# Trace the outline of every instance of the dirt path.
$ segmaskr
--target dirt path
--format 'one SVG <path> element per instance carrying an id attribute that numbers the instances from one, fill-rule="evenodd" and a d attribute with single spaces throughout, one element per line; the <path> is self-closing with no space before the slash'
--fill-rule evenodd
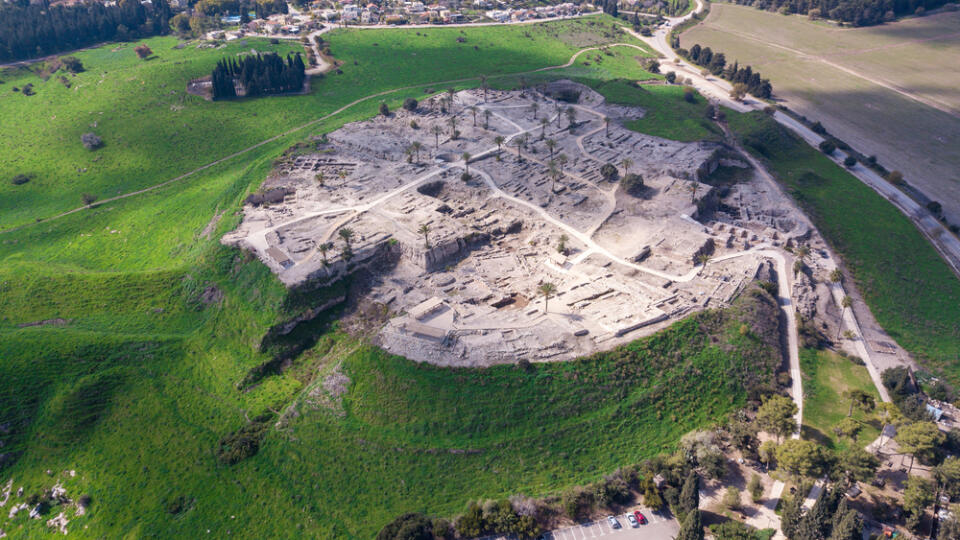
<path id="1" fill-rule="evenodd" d="M 390 89 L 359 98 L 325 115 L 298 126 L 289 129 L 279 134 L 192 170 L 166 181 L 134 191 L 97 201 L 92 204 L 79 207 L 42 219 L 1 230 L 0 234 L 17 231 L 31 226 L 50 222 L 90 208 L 147 193 L 170 185 L 268 144 L 329 119 L 363 102 L 397 92 L 421 87 L 446 85 L 478 80 L 479 76 L 424 83 Z M 583 48 L 573 54 L 570 59 L 564 64 L 520 72 L 488 76 L 489 80 L 537 73 L 570 67 L 580 55 L 593 50 L 599 50 L 600 46 Z M 624 46 L 644 50 L 641 46 L 627 43 L 606 44 L 602 47 Z"/>

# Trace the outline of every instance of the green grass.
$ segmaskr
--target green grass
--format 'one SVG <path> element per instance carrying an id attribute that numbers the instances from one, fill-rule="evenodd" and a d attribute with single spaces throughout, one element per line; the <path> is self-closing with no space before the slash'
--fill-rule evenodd
<path id="1" fill-rule="evenodd" d="M 128 45 L 79 52 L 88 71 L 70 79 L 71 88 L 23 71 L 3 74 L 0 115 L 24 121 L 0 125 L 0 228 L 25 225 L 0 237 L 0 424 L 6 424 L 2 451 L 14 458 L 0 469 L 0 486 L 11 478 L 32 495 L 63 479 L 71 497 L 92 495 L 91 513 L 71 520 L 70 536 L 193 538 L 211 532 L 211 537 L 371 537 L 380 526 L 407 509 L 453 515 L 471 498 L 495 497 L 521 491 L 540 496 L 595 479 L 619 467 L 673 446 L 682 432 L 710 424 L 745 402 L 745 377 L 768 380 L 777 361 L 769 345 L 740 333 L 741 320 L 760 320 L 769 306 L 752 296 L 733 309 L 694 316 L 662 333 L 613 352 L 576 362 L 538 366 L 530 373 L 510 367 L 447 371 L 394 358 L 329 328 L 325 318 L 260 351 L 264 336 L 323 295 L 287 292 L 262 264 L 218 240 L 238 224 L 240 201 L 263 181 L 276 157 L 292 143 L 374 115 L 381 98 L 395 109 L 405 97 L 479 85 L 478 73 L 492 74 L 491 86 L 515 87 L 521 72 L 564 63 L 581 47 L 628 38 L 610 33 L 610 18 L 592 18 L 539 25 L 488 28 L 333 32 L 327 37 L 345 72 L 316 81 L 309 95 L 211 103 L 183 94 L 185 80 L 207 73 L 217 58 L 249 48 L 291 50 L 295 45 L 252 40 L 217 50 L 175 47 L 172 37 L 146 40 L 160 59 L 141 63 Z M 612 47 L 584 55 L 571 67 L 523 75 L 531 83 L 562 77 L 588 81 L 655 79 L 639 63 L 650 51 Z M 358 98 L 378 92 L 389 92 L 165 187 L 42 223 L 31 222 L 77 206 L 81 192 L 106 197 L 153 185 L 325 115 Z M 259 455 L 232 467 L 216 462 L 217 441 L 260 414 L 292 407 L 300 414 L 268 433 Z M 315 343 L 286 369 L 239 390 L 237 384 L 284 346 Z M 341 403 L 308 395 L 337 366 L 353 380 Z M 0 527 L 13 538 L 48 537 L 44 522 L 3 514 Z M 102 135 L 107 145 L 93 154 L 81 149 L 78 135 L 90 129 Z M 15 187 L 5 179 L 21 171 L 35 175 L 30 183 Z M 32 98 L 5 89 L 29 82 L 38 88 Z M 217 289 L 221 300 L 204 304 L 203 292 Z M 186 510 L 175 515 L 167 512 L 178 499 Z"/>
<path id="2" fill-rule="evenodd" d="M 157 54 L 156 60 L 139 61 L 131 44 L 103 47 L 77 53 L 88 71 L 69 78 L 69 89 L 54 76 L 45 81 L 33 72 L 22 70 L 0 72 L 4 91 L 0 93 L 0 117 L 18 120 L 0 125 L 0 229 L 6 229 L 78 207 L 84 192 L 102 199 L 157 184 L 288 130 L 316 119 L 356 99 L 397 88 L 464 79 L 475 86 L 480 74 L 496 76 L 565 64 L 579 49 L 614 42 L 639 43 L 630 36 L 611 30 L 619 24 L 604 16 L 531 25 L 460 29 L 366 31 L 340 30 L 327 35 L 334 56 L 343 62 L 341 75 L 333 74 L 312 83 L 310 94 L 213 103 L 185 93 L 186 80 L 208 74 L 218 59 L 252 49 L 284 53 L 300 49 L 300 45 L 285 41 L 275 46 L 262 39 L 231 42 L 222 49 L 196 49 L 194 44 L 178 49 L 175 37 L 159 37 L 143 41 Z M 80 145 L 80 135 L 91 130 L 101 135 L 107 146 L 92 153 Z M 29 97 L 7 90 L 30 83 L 35 85 L 36 95 Z M 33 175 L 31 182 L 16 187 L 9 180 L 19 173 Z"/>
<path id="3" fill-rule="evenodd" d="M 960 381 L 960 282 L 930 244 L 907 218 L 888 202 L 846 171 L 778 125 L 774 120 L 759 112 L 742 115 L 728 112 L 729 124 L 748 150 L 761 158 L 809 216 L 851 272 L 857 286 L 880 325 L 925 366 L 956 384 Z"/>
<path id="4" fill-rule="evenodd" d="M 844 392 L 855 389 L 864 391 L 874 396 L 876 402 L 880 399 L 865 367 L 854 363 L 850 360 L 832 352 L 803 349 L 801 353 L 801 370 L 803 374 L 804 402 L 803 426 L 802 433 L 805 438 L 822 442 L 832 448 L 842 448 L 849 444 L 848 440 L 839 440 L 833 429 L 849 412 L 849 402 L 844 396 Z M 852 417 L 863 426 L 857 442 L 862 446 L 869 444 L 879 436 L 879 425 L 869 414 L 855 408 Z"/>
<path id="5" fill-rule="evenodd" d="M 683 86 L 658 84 L 636 85 L 623 80 L 601 82 L 592 86 L 611 103 L 642 107 L 647 110 L 642 118 L 627 121 L 625 125 L 628 129 L 668 139 L 689 142 L 704 140 L 720 140 L 722 133 L 706 116 L 709 104 L 704 97 L 695 94 L 694 102 L 688 102 L 683 99 Z"/>
<path id="6" fill-rule="evenodd" d="M 114 336 L 65 328 L 33 328 L 0 334 L 1 378 L 0 408 L 5 418 L 18 418 L 13 431 L 23 434 L 8 448 L 23 454 L 13 467 L 2 472 L 31 494 L 48 487 L 71 468 L 79 475 L 64 482 L 71 495 L 91 494 L 95 503 L 89 516 L 73 520 L 70 533 L 82 537 L 155 536 L 169 539 L 194 536 L 205 530 L 242 537 L 368 537 L 400 512 L 416 510 L 445 515 L 457 514 L 468 499 L 505 496 L 517 492 L 539 495 L 555 493 L 572 484 L 595 480 L 616 468 L 673 447 L 681 433 L 710 424 L 745 402 L 744 381 L 769 382 L 779 359 L 772 345 L 740 331 L 742 323 L 763 325 L 777 308 L 769 296 L 748 294 L 732 309 L 697 314 L 650 338 L 579 361 L 538 365 L 528 372 L 510 365 L 484 369 L 442 369 L 392 356 L 335 332 L 303 358 L 320 377 L 311 381 L 288 374 L 271 377 L 249 392 L 238 392 L 232 385 L 255 358 L 236 333 L 260 326 L 253 305 L 239 301 L 249 285 L 271 280 L 258 264 L 247 264 L 233 277 L 241 286 L 224 279 L 225 303 L 199 312 L 197 332 L 163 340 L 147 335 Z M 280 429 L 271 429 L 259 454 L 232 467 L 218 464 L 213 455 L 217 439 L 268 408 L 280 409 L 292 400 L 297 414 Z M 310 398 L 300 393 L 337 367 L 352 380 L 343 400 Z M 46 536 L 44 524 L 22 516 L 11 522 L 0 514 L 0 526 L 22 538 Z M 167 503 L 181 496 L 191 501 L 190 510 L 174 517 L 166 514 Z M 58 471 L 53 479 L 42 472 L 47 469 Z"/>

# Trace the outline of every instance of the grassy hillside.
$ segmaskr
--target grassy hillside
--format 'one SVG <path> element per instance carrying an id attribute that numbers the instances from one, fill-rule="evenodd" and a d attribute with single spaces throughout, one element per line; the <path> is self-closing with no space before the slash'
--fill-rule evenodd
<path id="1" fill-rule="evenodd" d="M 329 317 L 307 325 L 261 352 L 268 329 L 340 290 L 288 293 L 259 261 L 219 244 L 219 238 L 238 224 L 240 200 L 262 182 L 276 156 L 294 142 L 373 115 L 381 98 L 395 108 L 406 97 L 446 89 L 433 82 L 461 79 L 456 88 L 479 85 L 478 73 L 503 74 L 489 81 L 503 88 L 518 84 L 521 72 L 564 63 L 582 46 L 627 39 L 611 32 L 609 18 L 507 28 L 414 30 L 334 32 L 328 38 L 345 71 L 317 82 L 309 95 L 211 103 L 183 94 L 186 79 L 205 74 L 219 57 L 251 48 L 289 50 L 294 46 L 254 40 L 217 50 L 176 47 L 171 37 L 146 40 L 160 58 L 141 63 L 128 45 L 78 52 L 88 71 L 68 79 L 70 86 L 23 71 L 3 73 L 0 115 L 24 119 L 24 131 L 5 122 L 0 130 L 0 228 L 27 225 L 0 237 L 0 488 L 11 479 L 29 495 L 40 495 L 60 480 L 73 500 L 86 493 L 93 499 L 88 515 L 75 518 L 68 509 L 70 536 L 191 538 L 201 536 L 365 538 L 406 509 L 453 515 L 471 498 L 556 492 L 672 446 L 682 432 L 708 424 L 744 402 L 746 374 L 758 385 L 769 379 L 777 359 L 772 348 L 741 327 L 772 320 L 770 299 L 751 295 L 730 311 L 699 314 L 650 339 L 581 361 L 532 369 L 441 370 L 391 357 L 335 330 Z M 563 76 L 593 81 L 655 78 L 639 64 L 648 51 L 619 46 L 585 54 L 569 67 L 522 75 L 530 83 Z M 40 224 L 33 221 L 77 206 L 81 192 L 104 197 L 154 185 L 291 128 L 316 121 L 311 125 L 168 186 Z M 250 425 L 266 428 L 259 454 L 232 466 L 220 460 L 223 441 Z M 54 506 L 43 521 L 8 517 L 8 505 L 0 515 L 0 529 L 17 538 L 49 537 L 44 521 L 62 511 Z M 308 347 L 281 372 L 268 370 L 251 385 L 238 385 L 279 350 Z M 101 134 L 107 145 L 93 154 L 79 147 L 79 134 L 89 130 Z M 328 118 L 322 116 L 369 93 L 385 92 Z M 28 97 L 5 89 L 34 82 L 38 95 Z M 6 178 L 23 171 L 34 175 L 29 183 L 15 187 Z M 406 59 L 399 70 L 385 49 Z M 338 386 L 347 392 L 337 398 L 326 389 Z"/>
<path id="2" fill-rule="evenodd" d="M 197 49 L 195 43 L 184 46 L 171 36 L 144 40 L 158 58 L 141 62 L 133 51 L 134 44 L 104 47 L 77 53 L 87 71 L 67 78 L 69 88 L 59 80 L 60 73 L 45 80 L 32 70 L 7 70 L 1 71 L 0 116 L 17 121 L 0 124 L 0 230 L 16 226 L 81 206 L 81 194 L 88 193 L 102 199 L 162 182 L 329 114 L 352 101 L 393 89 L 430 84 L 461 80 L 477 86 L 479 74 L 495 76 L 566 64 L 579 49 L 615 42 L 639 43 L 628 35 L 612 29 L 620 27 L 611 18 L 590 18 L 521 26 L 374 31 L 339 30 L 326 35 L 335 57 L 343 62 L 342 71 L 312 82 L 311 94 L 213 103 L 185 93 L 186 80 L 208 74 L 218 59 L 251 50 L 287 53 L 301 47 L 286 40 L 275 46 L 262 39 L 236 40 L 219 49 Z M 79 135 L 92 131 L 103 137 L 105 148 L 92 152 L 82 148 Z M 33 83 L 36 94 L 30 97 L 10 90 Z M 24 185 L 13 185 L 10 180 L 19 173 L 34 177 Z"/>
<path id="3" fill-rule="evenodd" d="M 804 395 L 803 437 L 825 443 L 829 447 L 846 447 L 850 441 L 839 439 L 833 429 L 850 412 L 849 401 L 844 397 L 844 393 L 850 390 L 861 390 L 871 394 L 878 403 L 880 399 L 865 367 L 832 352 L 803 349 L 801 353 L 801 367 L 804 377 L 803 385 Z M 861 446 L 865 446 L 877 438 L 880 430 L 877 421 L 871 419 L 869 414 L 855 408 L 851 417 L 861 423 L 862 429 L 857 441 Z"/>
<path id="4" fill-rule="evenodd" d="M 955 384 L 960 382 L 960 366 L 956 363 L 960 354 L 960 281 L 911 222 L 886 200 L 819 152 L 809 146 L 761 112 L 743 115 L 728 113 L 729 124 L 746 148 L 763 159 L 813 221 L 825 238 L 839 254 L 854 277 L 857 286 L 880 325 L 899 343 L 930 369 L 949 378 Z"/>

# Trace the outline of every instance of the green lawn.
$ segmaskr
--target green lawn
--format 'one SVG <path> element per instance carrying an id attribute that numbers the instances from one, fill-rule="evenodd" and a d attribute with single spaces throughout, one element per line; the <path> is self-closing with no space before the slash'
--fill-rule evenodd
<path id="1" fill-rule="evenodd" d="M 273 46 L 261 38 L 230 42 L 221 49 L 197 49 L 195 43 L 184 46 L 174 37 L 158 37 L 143 41 L 157 54 L 155 59 L 141 62 L 133 51 L 134 44 L 112 45 L 77 53 L 87 71 L 67 78 L 70 88 L 60 82 L 58 74 L 45 80 L 29 70 L 1 71 L 0 117 L 12 120 L 0 124 L 0 230 L 20 225 L 80 206 L 83 192 L 102 199 L 156 184 L 323 116 L 357 99 L 393 89 L 428 84 L 460 80 L 476 87 L 479 75 L 498 76 L 565 64 L 578 49 L 616 42 L 640 43 L 619 30 L 620 24 L 605 16 L 530 25 L 475 28 L 402 29 L 383 31 L 338 30 L 326 35 L 334 56 L 343 62 L 342 71 L 312 82 L 311 94 L 213 103 L 185 93 L 186 80 L 208 74 L 218 59 L 252 49 L 284 53 L 303 49 L 289 40 Z M 91 153 L 83 148 L 79 135 L 92 131 L 102 136 L 106 147 Z M 30 97 L 8 90 L 32 83 L 37 94 Z M 34 176 L 29 183 L 17 186 L 9 182 L 17 173 Z"/>
<path id="2" fill-rule="evenodd" d="M 641 107 L 645 109 L 644 117 L 625 122 L 625 127 L 632 130 L 668 139 L 689 142 L 704 140 L 720 140 L 722 133 L 706 116 L 709 105 L 705 98 L 695 93 L 693 103 L 683 99 L 684 90 L 682 86 L 661 84 L 635 84 L 630 80 L 619 78 L 614 80 L 602 79 L 576 78 L 578 81 L 590 85 L 611 103 Z"/>
<path id="3" fill-rule="evenodd" d="M 866 368 L 832 352 L 803 349 L 801 353 L 801 369 L 803 373 L 804 407 L 802 435 L 806 438 L 822 442 L 832 448 L 844 447 L 849 444 L 848 440 L 839 440 L 833 428 L 848 415 L 850 409 L 849 402 L 844 396 L 844 392 L 855 389 L 870 393 L 879 402 L 879 395 L 873 385 Z M 855 408 L 852 417 L 861 423 L 862 429 L 857 442 L 863 447 L 879 437 L 879 425 L 869 414 Z"/>
<path id="4" fill-rule="evenodd" d="M 960 381 L 960 282 L 930 244 L 907 218 L 875 192 L 816 150 L 810 147 L 762 113 L 739 114 L 728 112 L 729 124 L 746 148 L 763 160 L 809 216 L 852 273 L 857 286 L 880 325 L 927 368 L 946 377 L 955 385 Z"/>

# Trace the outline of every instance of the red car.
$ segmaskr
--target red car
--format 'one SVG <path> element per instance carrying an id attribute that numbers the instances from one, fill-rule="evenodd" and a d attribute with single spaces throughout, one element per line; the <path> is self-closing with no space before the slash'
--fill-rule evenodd
<path id="1" fill-rule="evenodd" d="M 647 524 L 647 520 L 643 514 L 642 514 L 639 510 L 634 512 L 635 517 L 636 517 L 640 524 L 644 525 Z"/>

